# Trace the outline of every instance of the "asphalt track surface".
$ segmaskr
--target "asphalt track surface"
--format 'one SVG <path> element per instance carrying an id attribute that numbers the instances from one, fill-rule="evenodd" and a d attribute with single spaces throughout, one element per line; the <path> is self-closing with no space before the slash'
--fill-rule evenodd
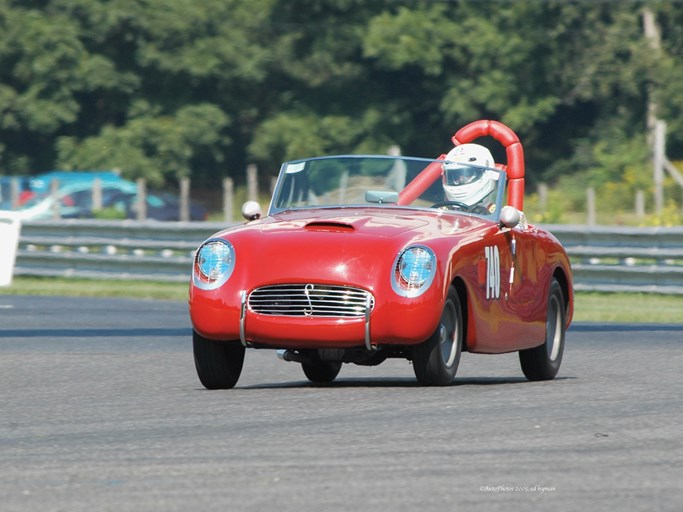
<path id="1" fill-rule="evenodd" d="M 192 361 L 189 320 L 183 303 L 118 299 L 16 297 L 0 295 L 0 511 L 17 511 L 359 511 L 551 510 L 556 511 L 683 511 L 683 326 L 578 324 L 570 329 L 561 373 L 552 383 L 525 382 L 515 354 L 488 356 L 464 354 L 454 385 L 443 388 L 418 387 L 409 363 L 397 360 L 372 368 L 345 365 L 335 384 L 317 387 L 306 381 L 298 364 L 279 361 L 271 351 L 249 351 L 239 385 L 231 391 L 205 391 L 198 382 Z"/>

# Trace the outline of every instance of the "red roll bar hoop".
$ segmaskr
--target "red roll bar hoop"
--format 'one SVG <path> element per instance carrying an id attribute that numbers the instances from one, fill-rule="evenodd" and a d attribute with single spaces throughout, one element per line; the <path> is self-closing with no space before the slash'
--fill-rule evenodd
<path id="1" fill-rule="evenodd" d="M 463 127 L 453 135 L 452 140 L 455 146 L 471 142 L 480 137 L 490 136 L 503 145 L 506 151 L 507 164 L 505 168 L 508 179 L 508 204 L 519 210 L 523 210 L 525 165 L 522 145 L 514 131 L 502 123 L 492 120 L 478 120 Z"/>

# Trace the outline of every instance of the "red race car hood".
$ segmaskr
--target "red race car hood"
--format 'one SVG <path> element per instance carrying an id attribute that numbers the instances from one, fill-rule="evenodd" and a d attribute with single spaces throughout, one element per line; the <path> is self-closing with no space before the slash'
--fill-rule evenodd
<path id="1" fill-rule="evenodd" d="M 397 208 L 385 209 L 374 208 L 342 209 L 326 209 L 286 212 L 271 216 L 220 232 L 216 236 L 230 237 L 257 231 L 260 235 L 273 241 L 284 235 L 296 239 L 327 232 L 353 234 L 364 237 L 396 238 L 400 237 L 406 241 L 415 238 L 421 239 L 447 235 L 452 236 L 460 234 L 465 235 L 477 229 L 492 225 L 491 221 L 472 216 L 458 215 L 431 210 L 421 210 Z"/>
<path id="2" fill-rule="evenodd" d="M 345 208 L 298 212 L 286 212 L 223 231 L 216 235 L 229 240 L 236 249 L 236 273 L 242 273 L 251 286 L 259 286 L 266 283 L 314 280 L 321 282 L 341 282 L 372 287 L 373 276 L 387 274 L 400 250 L 412 243 L 430 244 L 430 240 L 438 240 L 446 236 L 461 238 L 476 236 L 482 228 L 494 224 L 479 218 L 435 211 L 395 208 L 388 209 L 372 208 Z M 457 241 L 451 238 L 448 245 L 452 248 Z"/>
<path id="3" fill-rule="evenodd" d="M 395 237 L 408 231 L 417 230 L 428 225 L 428 221 L 405 212 L 397 212 L 357 210 L 324 210 L 313 214 L 309 211 L 305 213 L 287 213 L 274 216 L 260 227 L 263 234 L 289 232 L 303 230 L 307 232 L 339 232 L 363 234 L 384 237 Z"/>

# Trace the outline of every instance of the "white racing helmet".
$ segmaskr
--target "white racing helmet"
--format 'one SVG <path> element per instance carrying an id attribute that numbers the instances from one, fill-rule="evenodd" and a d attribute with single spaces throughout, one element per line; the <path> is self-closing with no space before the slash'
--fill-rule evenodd
<path id="1" fill-rule="evenodd" d="M 461 202 L 471 206 L 479 202 L 494 190 L 496 184 L 485 175 L 485 168 L 493 168 L 495 164 L 491 153 L 486 147 L 476 144 L 463 144 L 455 147 L 447 154 L 443 168 L 443 187 L 448 200 Z"/>

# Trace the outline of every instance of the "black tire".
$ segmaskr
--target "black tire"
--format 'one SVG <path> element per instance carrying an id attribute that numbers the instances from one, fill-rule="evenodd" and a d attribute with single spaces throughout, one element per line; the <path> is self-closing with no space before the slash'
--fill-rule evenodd
<path id="1" fill-rule="evenodd" d="M 548 301 L 546 323 L 546 333 L 544 343 L 537 347 L 520 351 L 519 355 L 522 371 L 528 380 L 535 381 L 552 380 L 558 373 L 562 359 L 564 346 L 566 323 L 566 310 L 564 298 L 560 285 L 554 278 L 551 283 Z"/>
<path id="2" fill-rule="evenodd" d="M 317 352 L 313 351 L 310 355 L 310 361 L 301 363 L 303 371 L 308 380 L 314 383 L 320 384 L 324 384 L 333 382 L 341 370 L 342 362 L 333 362 L 321 360 Z"/>
<path id="3" fill-rule="evenodd" d="M 414 348 L 413 357 L 413 368 L 419 384 L 434 386 L 442 386 L 451 384 L 455 376 L 459 364 L 464 333 L 463 324 L 463 314 L 459 298 L 455 289 L 450 286 L 439 325 L 429 339 Z"/>
<path id="4" fill-rule="evenodd" d="M 198 377 L 203 386 L 208 389 L 231 389 L 236 385 L 242 370 L 245 353 L 245 348 L 238 342 L 208 340 L 193 330 L 193 348 L 195 365 Z"/>

